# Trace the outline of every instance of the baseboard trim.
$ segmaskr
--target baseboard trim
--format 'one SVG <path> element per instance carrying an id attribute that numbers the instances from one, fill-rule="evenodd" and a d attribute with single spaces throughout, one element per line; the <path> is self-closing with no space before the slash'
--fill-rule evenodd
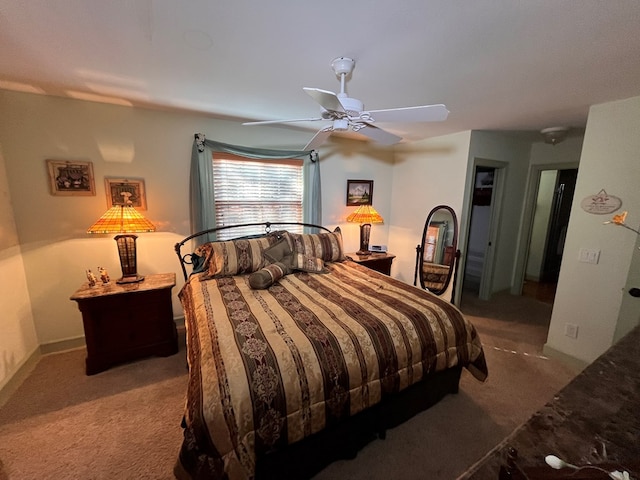
<path id="1" fill-rule="evenodd" d="M 43 355 L 81 348 L 86 346 L 85 338 L 83 335 L 79 337 L 71 338 L 40 345 L 40 350 Z"/>
<path id="2" fill-rule="evenodd" d="M 0 407 L 2 407 L 28 376 L 31 374 L 42 355 L 39 347 L 36 347 L 22 362 L 9 377 L 4 384 L 0 386 Z"/>
<path id="3" fill-rule="evenodd" d="M 584 361 L 560 351 L 552 347 L 547 344 L 543 345 L 543 353 L 547 356 L 558 360 L 576 372 L 576 374 L 580 372 L 586 368 L 589 364 L 589 362 Z"/>
<path id="4" fill-rule="evenodd" d="M 0 406 L 1 408 L 33 370 L 41 357 L 48 354 L 57 353 L 86 347 L 86 343 L 84 335 L 78 337 L 42 344 L 35 348 L 23 361 L 8 377 L 4 384 L 0 384 Z M 184 316 L 174 317 L 178 334 L 184 336 L 186 328 L 184 321 Z"/>

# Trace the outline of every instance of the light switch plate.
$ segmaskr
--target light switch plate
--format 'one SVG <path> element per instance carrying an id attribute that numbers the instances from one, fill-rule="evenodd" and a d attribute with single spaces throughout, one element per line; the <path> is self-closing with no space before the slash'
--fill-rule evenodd
<path id="1" fill-rule="evenodd" d="M 577 339 L 578 335 L 578 325 L 569 323 L 565 323 L 565 336 L 569 337 L 570 338 Z"/>
<path id="2" fill-rule="evenodd" d="M 579 262 L 585 263 L 598 264 L 599 260 L 600 250 L 596 249 L 581 248 L 579 252 Z"/>

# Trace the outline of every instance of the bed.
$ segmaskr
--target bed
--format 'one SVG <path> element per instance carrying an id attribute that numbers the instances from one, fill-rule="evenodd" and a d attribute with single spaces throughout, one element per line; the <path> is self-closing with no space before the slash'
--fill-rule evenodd
<path id="1" fill-rule="evenodd" d="M 183 255 L 181 249 L 195 238 L 210 231 L 191 235 L 175 246 L 186 280 L 179 294 L 185 315 L 189 377 L 183 425 L 185 437 L 173 473 L 180 479 L 308 478 L 334 459 L 354 456 L 362 445 L 448 394 L 456 392 L 462 367 L 482 382 L 488 374 L 479 334 L 456 307 L 434 295 L 345 259 L 340 230 L 308 225 L 318 233 L 292 233 L 292 224 L 264 224 L 264 235 L 200 244 L 194 251 Z"/>

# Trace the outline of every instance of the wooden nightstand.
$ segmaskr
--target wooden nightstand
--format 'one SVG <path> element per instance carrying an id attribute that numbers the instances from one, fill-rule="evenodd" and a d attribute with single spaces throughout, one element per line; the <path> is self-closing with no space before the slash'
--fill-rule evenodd
<path id="1" fill-rule="evenodd" d="M 87 348 L 86 374 L 90 375 L 103 371 L 116 364 L 152 355 L 167 356 L 177 353 L 178 347 L 176 326 L 173 320 L 171 292 L 176 283 L 175 273 L 146 275 L 143 282 L 118 285 L 113 281 L 106 285 L 99 283 L 92 288 L 86 283 L 69 298 L 76 301 L 82 314 Z"/>
<path id="2" fill-rule="evenodd" d="M 388 253 L 372 253 L 367 256 L 360 256 L 355 253 L 347 253 L 346 256 L 349 259 L 366 267 L 384 274 L 390 275 L 391 266 L 395 255 Z"/>

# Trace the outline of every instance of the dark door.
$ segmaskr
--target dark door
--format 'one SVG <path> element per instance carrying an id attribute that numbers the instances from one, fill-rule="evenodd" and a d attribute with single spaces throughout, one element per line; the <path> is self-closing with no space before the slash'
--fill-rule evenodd
<path id="1" fill-rule="evenodd" d="M 559 274 L 563 251 L 565 238 L 570 215 L 571 206 L 575 189 L 577 175 L 578 169 L 568 169 L 566 170 L 559 170 L 554 193 L 551 216 L 541 280 L 544 282 L 557 282 Z"/>

